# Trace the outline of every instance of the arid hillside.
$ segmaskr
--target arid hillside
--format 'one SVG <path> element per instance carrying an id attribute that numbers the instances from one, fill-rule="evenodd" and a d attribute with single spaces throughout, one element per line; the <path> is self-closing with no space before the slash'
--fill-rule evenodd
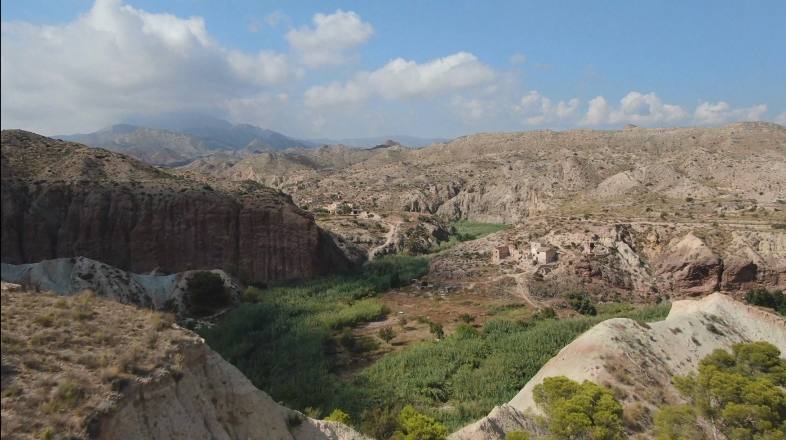
<path id="1" fill-rule="evenodd" d="M 195 269 L 221 269 L 248 282 L 312 277 L 345 269 L 351 265 L 326 233 L 317 226 L 312 215 L 294 206 L 289 196 L 251 181 L 229 182 L 196 173 L 169 172 L 109 151 L 57 140 L 18 130 L 4 130 L 2 134 L 2 262 L 13 264 L 34 263 L 45 260 L 83 256 L 138 273 L 160 268 L 174 272 Z"/>
<path id="2" fill-rule="evenodd" d="M 210 169 L 195 163 L 189 167 L 235 179 L 252 179 L 287 192 L 298 204 L 316 208 L 337 201 L 344 201 L 375 209 L 438 213 L 450 218 L 513 223 L 532 215 L 597 213 L 657 218 L 663 210 L 685 216 L 727 215 L 736 216 L 752 207 L 770 212 L 786 199 L 786 129 L 778 124 L 756 122 L 731 124 L 713 128 L 698 127 L 645 129 L 632 126 L 612 131 L 585 130 L 474 134 L 421 149 L 409 149 L 397 145 L 367 150 L 350 149 L 342 146 L 323 147 L 311 150 L 292 150 L 248 157 L 227 168 L 213 165 Z"/>
<path id="3" fill-rule="evenodd" d="M 288 440 L 364 440 L 364 436 L 339 423 L 313 420 L 276 403 L 265 393 L 257 389 L 235 368 L 207 347 L 198 336 L 173 324 L 171 316 L 123 305 L 85 293 L 79 296 L 63 297 L 55 294 L 12 291 L 14 287 L 3 283 L 2 334 L 3 348 L 2 371 L 2 437 L 10 439 L 149 439 L 153 438 L 224 439 L 258 438 Z"/>

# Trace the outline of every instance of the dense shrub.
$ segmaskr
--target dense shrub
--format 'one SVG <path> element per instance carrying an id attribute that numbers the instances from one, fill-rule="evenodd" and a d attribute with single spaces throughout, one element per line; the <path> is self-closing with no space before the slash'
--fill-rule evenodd
<path id="1" fill-rule="evenodd" d="M 205 271 L 197 272 L 188 280 L 184 300 L 190 312 L 196 315 L 204 315 L 212 313 L 217 309 L 229 305 L 231 301 L 231 297 L 224 285 L 222 277 L 216 273 Z"/>
<path id="2" fill-rule="evenodd" d="M 443 440 L 447 437 L 448 433 L 447 429 L 442 425 L 431 418 L 420 413 L 410 405 L 406 405 L 402 410 L 398 418 L 399 430 L 394 433 L 391 439 L 398 440 Z"/>
<path id="3" fill-rule="evenodd" d="M 536 404 L 545 414 L 548 428 L 555 439 L 570 439 L 587 438 L 595 440 L 622 440 L 621 418 L 623 413 L 622 406 L 611 391 L 592 382 L 586 381 L 580 384 L 564 376 L 547 378 L 533 389 L 533 397 Z"/>

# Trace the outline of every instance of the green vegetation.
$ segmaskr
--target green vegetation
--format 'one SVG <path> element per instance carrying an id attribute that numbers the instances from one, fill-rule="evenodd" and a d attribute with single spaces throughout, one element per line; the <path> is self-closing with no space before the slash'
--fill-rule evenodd
<path id="1" fill-rule="evenodd" d="M 231 300 L 230 294 L 225 288 L 223 280 L 219 274 L 206 271 L 201 271 L 195 273 L 187 282 L 187 287 L 184 299 L 190 312 L 196 315 L 207 315 L 213 312 L 218 308 L 227 306 Z"/>
<path id="2" fill-rule="evenodd" d="M 251 287 L 242 295 L 246 303 L 229 313 L 223 321 L 214 327 L 199 330 L 209 346 L 238 368 L 258 387 L 289 407 L 302 410 L 308 407 L 320 409 L 325 413 L 342 405 L 338 404 L 340 382 L 332 372 L 327 353 L 330 340 L 346 327 L 378 319 L 389 311 L 374 297 L 380 292 L 387 291 L 394 280 L 409 280 L 424 275 L 428 268 L 428 259 L 420 257 L 390 256 L 367 264 L 362 273 L 351 276 L 333 277 L 297 284 L 283 284 L 262 290 Z M 352 346 L 351 351 L 364 351 L 368 341 L 356 339 L 350 330 L 341 337 L 342 342 Z"/>
<path id="3" fill-rule="evenodd" d="M 341 423 L 350 426 L 351 424 L 351 419 L 349 415 L 339 409 L 335 409 L 329 416 L 325 417 L 324 421 L 333 421 Z"/>
<path id="4" fill-rule="evenodd" d="M 517 321 L 505 319 L 493 319 L 485 322 L 481 332 L 465 324 L 459 325 L 455 333 L 438 341 L 427 341 L 387 355 L 359 374 L 354 381 L 346 386 L 356 400 L 344 402 L 340 405 L 354 415 L 366 408 L 400 408 L 409 403 L 452 430 L 484 416 L 496 405 L 511 400 L 549 359 L 583 332 L 605 319 L 616 316 L 652 322 L 665 318 L 670 308 L 670 303 L 636 309 L 622 314 L 602 317 L 584 317 L 567 320 L 552 319 Z M 454 409 L 445 410 L 446 404 Z"/>
<path id="5" fill-rule="evenodd" d="M 668 440 L 686 438 L 702 438 L 688 435 L 695 433 L 699 418 L 713 430 L 721 432 L 731 440 L 747 440 L 782 439 L 786 433 L 786 393 L 782 388 L 786 383 L 786 363 L 777 347 L 767 342 L 733 344 L 732 353 L 719 349 L 701 360 L 698 373 L 674 378 L 674 384 L 680 392 L 690 399 L 691 405 L 665 407 L 654 416 L 656 431 L 659 440 Z"/>
<path id="6" fill-rule="evenodd" d="M 411 280 L 427 273 L 428 258 L 398 255 L 375 260 L 353 277 L 336 277 L 297 284 L 272 286 L 264 290 L 250 288 L 244 295 L 245 303 L 213 328 L 199 330 L 211 347 L 236 366 L 257 386 L 285 405 L 302 411 L 309 407 L 326 415 L 338 407 L 345 411 L 362 431 L 377 438 L 389 438 L 399 426 L 396 416 L 401 409 L 409 405 L 452 430 L 487 414 L 494 406 L 511 399 L 548 359 L 583 332 L 606 318 L 620 316 L 646 321 L 663 319 L 668 313 L 669 304 L 641 308 L 605 317 L 584 317 L 567 320 L 543 319 L 548 314 L 522 321 L 497 318 L 484 323 L 482 330 L 462 322 L 454 333 L 446 336 L 444 327 L 421 318 L 432 329 L 436 338 L 386 355 L 347 383 L 341 383 L 332 370 L 328 355 L 338 341 L 355 352 L 363 352 L 368 341 L 354 335 L 350 327 L 382 317 L 388 312 L 375 295 L 389 289 L 393 280 Z"/>
<path id="7" fill-rule="evenodd" d="M 507 433 L 506 432 L 505 440 L 530 440 L 530 437 L 528 433 L 521 431 L 512 431 Z"/>
<path id="8" fill-rule="evenodd" d="M 418 412 L 411 405 L 407 405 L 402 410 L 398 418 L 399 430 L 395 432 L 391 438 L 394 440 L 444 440 L 449 433 L 445 427 L 433 419 Z"/>
<path id="9" fill-rule="evenodd" d="M 511 225 L 505 224 L 486 223 L 464 220 L 460 220 L 451 223 L 456 230 L 456 235 L 460 241 L 466 241 L 473 240 L 484 237 L 493 233 L 511 228 Z"/>
<path id="10" fill-rule="evenodd" d="M 429 251 L 431 253 L 437 253 L 451 248 L 461 242 L 469 241 L 481 238 L 491 234 L 497 232 L 511 228 L 511 225 L 506 224 L 486 223 L 464 220 L 450 222 L 455 230 L 455 234 L 451 236 L 449 240 L 441 243 L 437 246 L 432 247 Z"/>
<path id="11" fill-rule="evenodd" d="M 622 406 L 611 391 L 592 382 L 586 381 L 580 384 L 563 376 L 545 378 L 543 383 L 536 386 L 533 391 L 533 397 L 536 404 L 545 414 L 544 422 L 555 439 L 571 439 L 586 438 L 596 440 L 622 440 Z"/>
<path id="12" fill-rule="evenodd" d="M 775 310 L 780 314 L 786 316 L 786 298 L 781 290 L 778 290 L 771 292 L 765 289 L 750 289 L 746 295 L 746 301 L 750 304 L 770 308 Z"/>
<path id="13" fill-rule="evenodd" d="M 380 329 L 378 333 L 378 336 L 387 343 L 391 343 L 389 342 L 396 336 L 395 332 L 392 327 L 388 326 Z"/>

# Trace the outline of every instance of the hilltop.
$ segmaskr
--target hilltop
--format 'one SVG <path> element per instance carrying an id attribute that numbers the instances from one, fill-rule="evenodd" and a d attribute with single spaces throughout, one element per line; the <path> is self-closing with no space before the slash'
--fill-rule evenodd
<path id="1" fill-rule="evenodd" d="M 418 149 L 400 147 L 366 150 L 352 150 L 339 146 L 287 152 L 271 167 L 253 157 L 246 158 L 217 174 L 230 178 L 256 179 L 289 193 L 298 205 L 321 206 L 340 199 L 379 209 L 441 214 L 450 218 L 513 223 L 532 215 L 609 214 L 656 218 L 665 209 L 685 215 L 716 215 L 724 211 L 734 211 L 756 205 L 770 211 L 786 198 L 786 128 L 776 124 L 757 122 L 732 124 L 713 128 L 696 127 L 647 129 L 632 127 L 614 131 L 580 130 L 557 132 L 546 130 L 518 133 L 492 133 L 472 135 Z"/>

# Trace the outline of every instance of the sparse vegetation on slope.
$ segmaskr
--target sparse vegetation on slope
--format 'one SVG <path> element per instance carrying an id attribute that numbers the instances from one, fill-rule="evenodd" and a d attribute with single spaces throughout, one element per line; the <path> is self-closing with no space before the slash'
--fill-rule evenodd
<path id="1" fill-rule="evenodd" d="M 178 375 L 181 367 L 175 351 L 184 344 L 196 343 L 198 339 L 174 328 L 172 316 L 138 309 L 99 298 L 87 292 L 75 297 L 63 297 L 52 293 L 2 292 L 2 376 L 3 438 L 14 435 L 18 438 L 88 438 L 94 421 L 99 421 L 101 415 L 112 411 L 121 391 L 134 382 L 147 380 L 157 374 Z"/>

